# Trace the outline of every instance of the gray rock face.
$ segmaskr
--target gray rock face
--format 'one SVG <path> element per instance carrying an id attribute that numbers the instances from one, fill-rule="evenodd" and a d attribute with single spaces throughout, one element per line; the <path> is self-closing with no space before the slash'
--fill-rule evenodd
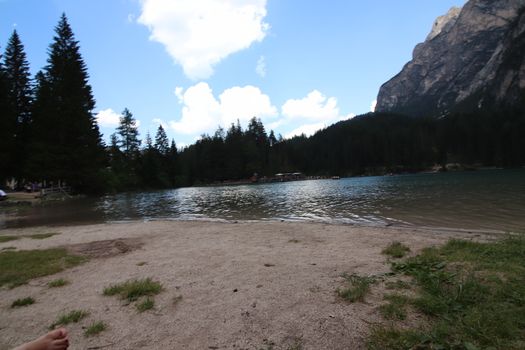
<path id="1" fill-rule="evenodd" d="M 469 0 L 462 9 L 453 8 L 445 15 L 438 18 L 425 42 L 417 45 L 413 53 L 413 59 L 405 65 L 401 72 L 380 88 L 376 110 L 402 113 L 412 115 L 427 115 L 438 116 L 446 114 L 461 107 L 462 110 L 481 108 L 489 104 L 513 105 L 522 99 L 525 83 L 525 0 Z"/>

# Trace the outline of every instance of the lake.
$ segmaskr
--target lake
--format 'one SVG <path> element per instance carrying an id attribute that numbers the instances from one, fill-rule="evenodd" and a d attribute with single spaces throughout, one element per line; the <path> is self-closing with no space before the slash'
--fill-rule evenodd
<path id="1" fill-rule="evenodd" d="M 272 220 L 305 221 L 366 225 L 407 225 L 488 230 L 525 231 L 525 169 L 510 170 L 495 170 L 350 178 L 335 180 L 317 180 L 251 185 L 181 188 L 172 190 L 116 194 L 95 198 L 83 198 L 8 211 L 0 212 L 0 227 L 17 227 L 108 222 L 131 220 L 179 219 L 186 220 Z"/>

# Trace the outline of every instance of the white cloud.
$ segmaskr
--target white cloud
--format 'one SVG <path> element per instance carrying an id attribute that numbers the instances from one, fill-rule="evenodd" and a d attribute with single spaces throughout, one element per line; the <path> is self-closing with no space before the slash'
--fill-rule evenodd
<path id="1" fill-rule="evenodd" d="M 377 100 L 373 100 L 371 103 L 370 110 L 370 112 L 375 112 L 375 111 L 377 104 Z"/>
<path id="2" fill-rule="evenodd" d="M 286 134 L 285 133 L 285 138 L 291 138 L 295 136 L 299 136 L 303 134 L 307 136 L 312 136 L 315 132 L 324 128 L 327 126 L 325 123 L 315 123 L 313 124 L 309 124 L 303 125 L 297 128 Z"/>
<path id="3" fill-rule="evenodd" d="M 205 79 L 213 75 L 213 66 L 231 54 L 249 47 L 252 43 L 262 41 L 266 35 L 269 25 L 263 21 L 266 14 L 266 0 L 142 0 L 142 13 L 137 21 L 147 26 L 151 31 L 150 39 L 162 43 L 174 60 L 182 66 L 185 74 L 192 79 Z"/>
<path id="4" fill-rule="evenodd" d="M 266 75 L 266 66 L 265 57 L 261 55 L 257 62 L 256 68 L 256 72 L 260 77 L 264 78 Z"/>
<path id="5" fill-rule="evenodd" d="M 129 23 L 134 23 L 136 18 L 136 16 L 135 15 L 130 13 L 129 15 L 128 13 L 127 19 Z"/>
<path id="6" fill-rule="evenodd" d="M 120 114 L 115 112 L 110 108 L 106 109 L 98 112 L 95 117 L 99 126 L 106 127 L 111 127 L 118 126 L 120 122 L 120 118 L 121 116 Z"/>
<path id="7" fill-rule="evenodd" d="M 186 134 L 213 133 L 219 125 L 225 128 L 238 120 L 244 124 L 250 119 L 255 116 L 264 120 L 268 120 L 278 115 L 277 109 L 272 105 L 269 97 L 261 92 L 259 88 L 253 86 L 233 87 L 225 90 L 216 99 L 212 90 L 208 84 L 204 82 L 200 82 L 184 91 L 182 88 L 177 88 L 176 93 L 182 106 L 182 115 L 180 121 L 172 121 L 168 124 L 178 133 Z"/>
<path id="8" fill-rule="evenodd" d="M 165 130 L 170 127 L 169 126 L 168 123 L 167 123 L 163 120 L 159 118 L 155 118 L 151 121 L 157 126 L 158 129 L 158 125 L 161 125 Z"/>
<path id="9" fill-rule="evenodd" d="M 341 116 L 336 97 L 327 97 L 317 90 L 313 90 L 305 97 L 301 99 L 290 99 L 285 102 L 282 107 L 282 114 L 289 122 L 308 121 L 308 123 L 301 125 L 285 135 L 288 138 L 303 134 L 307 136 L 313 135 L 317 131 L 339 121 L 353 118 L 355 114 L 342 115 Z"/>
<path id="10" fill-rule="evenodd" d="M 314 121 L 329 120 L 337 119 L 339 115 L 339 109 L 337 106 L 337 99 L 333 97 L 328 98 L 317 90 L 314 90 L 305 97 L 301 99 L 290 99 L 285 102 L 282 107 L 282 115 L 287 118 L 292 119 L 310 120 Z"/>

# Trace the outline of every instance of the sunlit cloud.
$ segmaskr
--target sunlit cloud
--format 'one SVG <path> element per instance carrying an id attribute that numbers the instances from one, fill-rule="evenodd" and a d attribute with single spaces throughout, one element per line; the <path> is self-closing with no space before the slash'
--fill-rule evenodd
<path id="1" fill-rule="evenodd" d="M 181 65 L 186 76 L 194 80 L 209 78 L 213 73 L 214 66 L 231 54 L 248 48 L 255 42 L 261 42 L 265 37 L 270 26 L 263 21 L 267 13 L 265 0 L 142 0 L 142 11 L 138 22 L 148 27 L 151 34 L 149 39 L 162 43 L 175 62 Z"/>

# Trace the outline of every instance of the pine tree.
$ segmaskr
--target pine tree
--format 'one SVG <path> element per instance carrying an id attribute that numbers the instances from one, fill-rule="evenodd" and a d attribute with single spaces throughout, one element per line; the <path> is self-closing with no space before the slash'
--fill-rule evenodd
<path id="1" fill-rule="evenodd" d="M 3 184 L 11 174 L 10 167 L 11 152 L 13 144 L 14 125 L 10 117 L 12 114 L 8 97 L 8 87 L 4 68 L 2 62 L 2 57 L 0 54 L 0 184 Z"/>
<path id="2" fill-rule="evenodd" d="M 4 115 L 10 135 L 5 135 L 9 138 L 11 147 L 9 151 L 10 155 L 10 159 L 7 164 L 9 169 L 9 175 L 19 180 L 23 179 L 26 159 L 28 136 L 31 116 L 31 110 L 32 90 L 29 66 L 23 45 L 15 29 L 12 34 L 8 42 L 3 59 L 4 78 L 7 90 L 7 99 L 9 106 L 8 110 Z"/>
<path id="3" fill-rule="evenodd" d="M 135 119 L 130 111 L 126 108 L 125 108 L 120 118 L 120 124 L 117 128 L 117 132 L 120 137 L 119 144 L 121 150 L 128 159 L 133 159 L 138 154 L 141 142 L 138 138 L 139 134 Z"/>
<path id="4" fill-rule="evenodd" d="M 169 149 L 169 143 L 168 138 L 164 129 L 161 124 L 160 126 L 159 124 L 155 138 L 155 148 L 161 155 L 166 156 L 168 155 Z"/>
<path id="5" fill-rule="evenodd" d="M 36 172 L 43 179 L 58 181 L 63 181 L 81 191 L 91 191 L 97 184 L 98 174 L 104 163 L 104 155 L 100 132 L 92 112 L 95 106 L 91 87 L 88 82 L 88 75 L 86 66 L 81 56 L 79 46 L 64 13 L 55 29 L 56 34 L 49 49 L 48 63 L 41 74 L 38 73 L 35 105 L 33 112 L 33 136 L 34 142 L 32 162 L 37 168 Z"/>

